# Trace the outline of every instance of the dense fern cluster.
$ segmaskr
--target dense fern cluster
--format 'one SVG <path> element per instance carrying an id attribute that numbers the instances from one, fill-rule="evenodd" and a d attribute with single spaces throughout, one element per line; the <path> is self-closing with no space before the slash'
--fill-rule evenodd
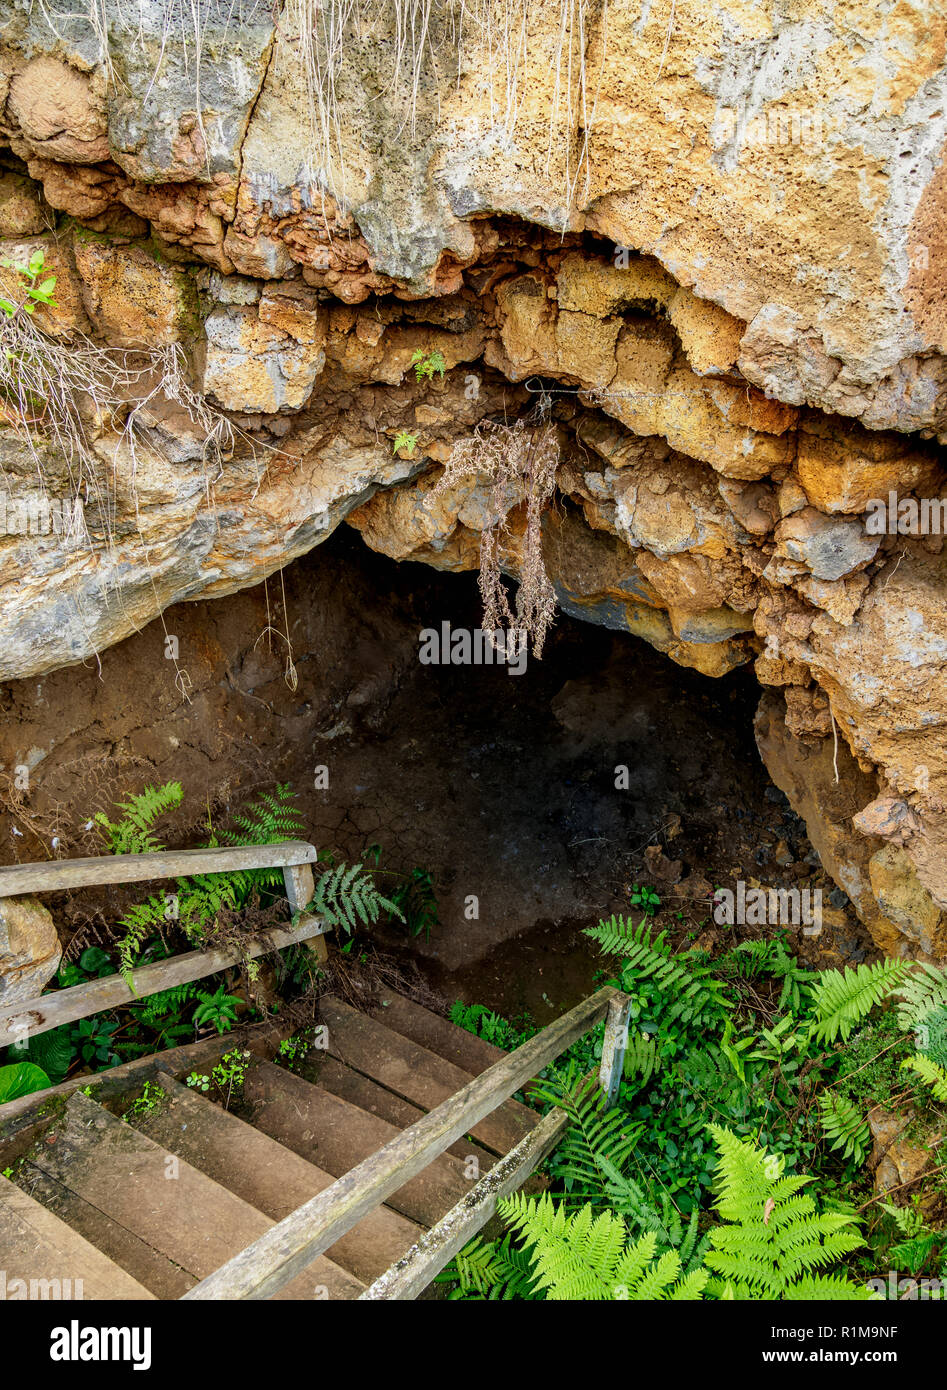
<path id="1" fill-rule="evenodd" d="M 130 908 L 118 922 L 124 933 L 118 947 L 119 971 L 134 992 L 134 972 L 146 942 L 174 926 L 196 947 L 204 946 L 225 913 L 234 913 L 282 891 L 283 876 L 281 868 L 260 868 L 177 878 L 174 891 L 165 890 Z M 379 892 L 372 873 L 363 863 L 327 867 L 316 884 L 309 909 L 324 916 L 328 924 L 353 932 L 357 926 L 375 924 L 383 912 L 404 920 L 400 907 Z M 235 812 L 230 826 L 212 835 L 206 847 L 269 844 L 302 837 L 306 827 L 289 785 L 278 784 L 273 792 L 265 792 Z M 107 846 L 116 854 L 157 852 L 165 847 L 154 833 L 157 820 L 181 805 L 183 792 L 179 782 L 147 789 L 117 806 L 123 815 L 114 822 L 101 812 L 95 817 Z"/>
<path id="2" fill-rule="evenodd" d="M 631 997 L 631 1025 L 617 1107 L 609 1110 L 595 1078 L 602 1029 L 573 1045 L 565 1064 L 548 1070 L 532 1092 L 539 1104 L 564 1109 L 572 1124 L 546 1165 L 555 1191 L 538 1202 L 522 1198 L 505 1208 L 510 1229 L 500 1242 L 474 1242 L 442 1276 L 459 1298 L 613 1298 L 617 1268 L 636 1269 L 620 1297 L 636 1298 L 640 1287 L 654 1287 L 653 1297 L 798 1300 L 867 1298 L 867 1276 L 903 1257 L 911 1273 L 947 1254 L 947 1235 L 904 1217 L 902 1207 L 875 1208 L 866 1230 L 839 1194 L 872 1183 L 861 1171 L 870 1151 L 869 1107 L 896 1090 L 925 1106 L 947 1105 L 947 971 L 893 960 L 815 974 L 799 965 L 782 937 L 737 945 L 715 961 L 695 949 L 674 954 L 666 934 L 648 920 L 636 925 L 614 916 L 586 933 L 607 953 L 620 958 L 610 983 Z M 860 1255 L 867 1239 L 873 1253 Z"/>

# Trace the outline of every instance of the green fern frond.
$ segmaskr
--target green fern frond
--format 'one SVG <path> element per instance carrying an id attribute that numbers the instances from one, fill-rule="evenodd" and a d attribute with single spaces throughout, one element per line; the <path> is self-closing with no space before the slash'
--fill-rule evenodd
<path id="1" fill-rule="evenodd" d="M 610 1179 L 603 1166 L 603 1160 L 619 1171 L 625 1167 L 640 1137 L 642 1126 L 631 1124 L 621 1108 L 607 1109 L 607 1099 L 594 1076 L 579 1080 L 571 1068 L 565 1075 L 556 1075 L 535 1084 L 531 1090 L 534 1098 L 563 1110 L 570 1118 L 571 1126 L 556 1150 L 554 1164 L 557 1175 L 563 1179 L 567 1191 L 573 1200 L 600 1202 L 607 1199 Z"/>
<path id="2" fill-rule="evenodd" d="M 118 971 L 130 989 L 136 994 L 132 973 L 138 957 L 146 941 L 167 924 L 166 911 L 168 902 L 164 896 L 153 895 L 144 902 L 133 906 L 119 919 L 118 926 L 124 929 L 124 935 L 118 946 Z"/>
<path id="3" fill-rule="evenodd" d="M 934 965 L 915 962 L 898 989 L 897 1019 L 899 1027 L 906 1032 L 912 1031 L 931 1014 L 947 1009 L 947 971 Z"/>
<path id="4" fill-rule="evenodd" d="M 902 962 L 886 960 L 870 965 L 865 963 L 841 972 L 834 970 L 824 971 L 813 989 L 812 998 L 814 1011 L 812 1034 L 817 1041 L 832 1043 L 839 1037 L 846 1042 L 853 1027 L 867 1017 L 870 1011 L 898 987 L 905 977 L 906 967 Z"/>
<path id="5" fill-rule="evenodd" d="M 947 1008 L 935 1008 L 924 1015 L 915 1026 L 916 1041 L 918 1050 L 942 1066 L 947 1066 Z"/>
<path id="6" fill-rule="evenodd" d="M 718 967 L 723 973 L 747 980 L 755 978 L 769 971 L 773 967 L 779 943 L 771 939 L 744 941 L 720 958 Z"/>
<path id="7" fill-rule="evenodd" d="M 776 1300 L 793 1297 L 797 1282 L 813 1277 L 817 1272 L 836 1263 L 863 1244 L 853 1212 L 818 1212 L 813 1198 L 802 1190 L 810 1181 L 809 1177 L 785 1175 L 783 1159 L 739 1138 L 726 1129 L 711 1124 L 710 1129 L 719 1152 L 717 1210 L 724 1222 L 710 1231 L 710 1246 L 704 1262 L 717 1275 L 711 1287 L 718 1296 L 747 1300 Z M 849 1298 L 861 1299 L 869 1293 L 849 1281 L 832 1287 L 847 1287 Z"/>
<path id="8" fill-rule="evenodd" d="M 136 1012 L 141 1021 L 153 1027 L 159 1027 L 163 1019 L 179 1012 L 182 1008 L 196 997 L 196 987 L 194 983 L 184 983 L 145 997 L 140 1008 Z M 186 1033 L 193 1030 L 185 1028 Z"/>
<path id="9" fill-rule="evenodd" d="M 323 874 L 316 883 L 310 910 L 325 918 L 329 926 L 341 927 L 353 934 L 359 924 L 368 925 L 376 923 L 383 910 L 403 920 L 403 915 L 398 907 L 378 891 L 372 872 L 359 862 L 349 865 L 341 864 Z"/>
<path id="10" fill-rule="evenodd" d="M 233 827 L 223 833 L 224 840 L 231 845 L 250 845 L 267 844 L 300 838 L 305 833 L 305 823 L 301 812 L 296 803 L 295 796 L 289 784 L 277 784 L 275 791 L 262 793 L 233 816 Z"/>
<path id="11" fill-rule="evenodd" d="M 509 1233 L 500 1240 L 489 1242 L 476 1238 L 465 1247 L 435 1279 L 434 1283 L 455 1283 L 459 1286 L 448 1295 L 452 1301 L 534 1301 L 543 1298 L 534 1288 L 536 1277 L 527 1251 L 516 1248 Z"/>
<path id="12" fill-rule="evenodd" d="M 916 1053 L 901 1063 L 902 1069 L 912 1070 L 931 1089 L 936 1100 L 942 1103 L 947 1103 L 947 1070 L 931 1058 L 921 1053 Z"/>
<path id="13" fill-rule="evenodd" d="M 685 1023 L 707 1010 L 722 1012 L 733 1007 L 732 1002 L 726 999 L 720 982 L 712 978 L 710 968 L 687 954 L 673 956 L 664 931 L 652 937 L 652 928 L 644 921 L 636 927 L 617 916 L 585 930 L 584 934 L 596 941 L 605 953 L 622 955 L 622 978 L 630 973 L 637 979 L 654 981 L 670 999 L 663 1021 L 670 1023 L 678 1019 Z"/>
<path id="14" fill-rule="evenodd" d="M 635 925 L 620 915 L 614 915 L 610 918 L 601 920 L 596 927 L 585 929 L 583 933 L 598 943 L 605 954 L 626 955 L 634 946 L 643 946 L 666 958 L 671 956 L 673 950 L 667 940 L 666 930 L 655 934 L 653 926 L 645 919 Z"/>
<path id="15" fill-rule="evenodd" d="M 656 1258 L 657 1239 L 651 1232 L 631 1242 L 624 1221 L 610 1210 L 596 1214 L 589 1205 L 570 1215 L 546 1194 L 537 1199 L 517 1192 L 498 1205 L 504 1217 L 530 1249 L 531 1262 L 536 1273 L 535 1286 L 551 1301 L 642 1301 L 700 1299 L 708 1278 L 706 1270 L 696 1270 L 681 1279 L 681 1261 L 673 1251 Z"/>
<path id="16" fill-rule="evenodd" d="M 159 851 L 165 847 L 151 833 L 154 822 L 167 812 L 178 807 L 183 799 L 183 791 L 180 783 L 170 782 L 158 787 L 149 786 L 123 803 L 116 803 L 116 808 L 124 814 L 114 823 L 102 812 L 98 812 L 93 819 L 101 827 L 112 854 L 147 853 Z"/>
<path id="17" fill-rule="evenodd" d="M 818 1099 L 821 1115 L 822 1129 L 832 1149 L 841 1152 L 843 1159 L 852 1157 L 859 1167 L 864 1161 L 869 1147 L 870 1133 L 867 1119 L 851 1099 L 825 1091 Z"/>
<path id="18" fill-rule="evenodd" d="M 856 1284 L 844 1274 L 824 1275 L 803 1275 L 786 1289 L 782 1295 L 783 1301 L 818 1302 L 834 1302 L 871 1301 L 873 1296 L 869 1286 Z"/>

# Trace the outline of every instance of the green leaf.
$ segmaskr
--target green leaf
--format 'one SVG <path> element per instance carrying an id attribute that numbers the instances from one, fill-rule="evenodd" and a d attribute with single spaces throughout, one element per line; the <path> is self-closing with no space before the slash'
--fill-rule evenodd
<path id="1" fill-rule="evenodd" d="M 100 947 L 92 946 L 85 949 L 79 957 L 79 966 L 90 975 L 112 974 L 114 970 L 109 954 Z"/>
<path id="2" fill-rule="evenodd" d="M 34 1092 L 44 1090 L 51 1084 L 48 1075 L 38 1066 L 28 1061 L 0 1067 L 0 1104 Z"/>

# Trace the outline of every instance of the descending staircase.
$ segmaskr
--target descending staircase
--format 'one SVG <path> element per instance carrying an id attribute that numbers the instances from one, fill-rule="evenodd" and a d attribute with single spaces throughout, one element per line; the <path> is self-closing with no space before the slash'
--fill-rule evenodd
<path id="1" fill-rule="evenodd" d="M 178 1299 L 298 1209 L 507 1055 L 391 990 L 369 1014 L 332 997 L 320 1001 L 328 1047 L 308 1053 L 305 1077 L 266 1060 L 253 1060 L 245 1078 L 238 1117 L 164 1072 L 158 1077 L 167 1097 L 158 1107 L 124 1121 L 79 1091 L 33 1145 L 11 1180 L 0 1178 L 0 1267 L 10 1281 L 82 1280 L 82 1297 L 110 1299 Z M 514 1100 L 506 1100 L 360 1220 L 273 1296 L 278 1299 L 356 1299 L 468 1194 L 475 1183 L 540 1124 L 540 1116 Z"/>

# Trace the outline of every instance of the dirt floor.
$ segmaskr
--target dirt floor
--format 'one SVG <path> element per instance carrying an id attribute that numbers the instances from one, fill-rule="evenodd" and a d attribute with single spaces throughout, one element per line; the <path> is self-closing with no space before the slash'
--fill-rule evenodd
<path id="1" fill-rule="evenodd" d="M 442 623 L 475 629 L 480 611 L 475 574 L 447 575 L 374 555 L 344 526 L 321 547 L 258 590 L 175 609 L 91 665 L 0 688 L 0 753 L 7 782 L 0 824 L 0 853 L 6 863 L 92 850 L 91 813 L 153 781 L 180 780 L 186 791 L 185 811 L 168 833 L 172 843 L 199 843 L 209 813 L 216 824 L 244 797 L 279 780 L 294 785 L 313 841 L 340 859 L 352 859 L 377 842 L 386 871 L 428 870 L 436 885 L 439 921 L 428 942 L 388 928 L 378 934 L 382 948 L 411 954 L 439 993 L 546 1020 L 589 991 L 599 961 L 580 929 L 614 912 L 628 912 L 631 885 L 651 884 L 663 900 L 658 920 L 683 941 L 726 945 L 710 921 L 712 890 L 741 878 L 767 886 L 820 886 L 838 910 L 847 902 L 820 870 L 801 823 L 767 777 L 754 745 L 751 720 L 760 689 L 748 670 L 714 681 L 677 666 L 638 640 L 561 616 L 541 660 L 516 677 L 501 667 L 420 665 L 418 631 Z M 77 949 L 102 935 L 111 900 L 55 903 Z M 867 940 L 848 910 L 816 945 L 822 964 L 861 958 Z M 291 634 L 297 687 L 286 684 L 286 641 L 265 631 L 268 624 Z M 29 791 L 14 788 L 12 768 L 31 764 Z M 178 638 L 178 661 L 166 659 L 168 633 Z"/>

